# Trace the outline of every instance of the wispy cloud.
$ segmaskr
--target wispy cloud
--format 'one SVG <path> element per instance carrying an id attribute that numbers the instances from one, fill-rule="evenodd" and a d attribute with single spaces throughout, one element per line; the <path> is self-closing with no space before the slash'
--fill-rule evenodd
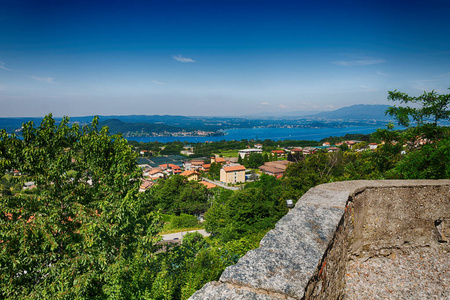
<path id="1" fill-rule="evenodd" d="M 176 56 L 173 56 L 173 60 L 174 59 L 179 62 L 186 63 L 191 63 L 195 62 L 195 60 L 191 58 L 183 57 L 180 55 Z"/>
<path id="2" fill-rule="evenodd" d="M 378 64 L 383 63 L 387 60 L 381 59 L 359 59 L 357 60 L 353 60 L 339 61 L 331 62 L 334 64 L 340 66 L 348 67 L 355 66 L 362 66 Z"/>
<path id="3" fill-rule="evenodd" d="M 261 102 L 260 104 L 266 106 L 270 104 L 267 102 Z"/>
<path id="4" fill-rule="evenodd" d="M 281 104 L 277 106 L 280 107 L 278 108 L 284 109 L 288 108 L 288 106 L 283 104 Z"/>
<path id="5" fill-rule="evenodd" d="M 390 76 L 390 74 L 382 72 L 379 70 L 378 71 L 377 69 L 376 74 L 381 76 L 388 77 Z"/>
<path id="6" fill-rule="evenodd" d="M 426 91 L 430 91 L 434 89 L 431 85 L 435 86 L 437 81 L 438 82 L 441 80 L 437 79 L 428 79 L 426 80 L 416 80 L 411 83 L 412 88 L 413 88 L 421 92 Z"/>
<path id="7" fill-rule="evenodd" d="M 16 71 L 12 69 L 10 69 L 5 67 L 5 63 L 0 61 L 0 69 L 8 71 Z"/>
<path id="8" fill-rule="evenodd" d="M 53 80 L 55 79 L 51 77 L 42 77 L 32 76 L 32 79 L 40 82 L 49 83 L 57 83 Z"/>
<path id="9" fill-rule="evenodd" d="M 154 80 L 152 80 L 152 83 L 156 85 L 162 85 L 166 83 L 160 81 Z"/>

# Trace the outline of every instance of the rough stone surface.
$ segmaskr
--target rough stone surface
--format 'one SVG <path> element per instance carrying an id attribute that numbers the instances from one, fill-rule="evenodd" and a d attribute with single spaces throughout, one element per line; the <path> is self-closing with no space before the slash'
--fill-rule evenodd
<path id="1" fill-rule="evenodd" d="M 344 209 L 320 207 L 315 207 L 311 205 L 300 203 L 287 215 L 277 223 L 276 228 L 268 233 L 262 240 L 258 249 L 248 252 L 236 265 L 226 268 L 219 281 L 226 282 L 231 282 L 235 284 L 249 286 L 281 293 L 292 297 L 301 298 L 303 294 L 303 289 L 315 270 L 336 229 Z M 289 245 L 283 248 L 279 245 Z"/>
<path id="2" fill-rule="evenodd" d="M 265 291 L 258 291 L 258 293 L 244 287 L 236 287 L 230 284 L 217 282 L 209 282 L 200 290 L 193 294 L 190 298 L 192 300 L 278 300 L 282 299 L 293 300 L 292 298 L 282 295 L 271 294 Z"/>
<path id="3" fill-rule="evenodd" d="M 450 217 L 450 180 L 391 180 L 387 181 L 352 181 L 323 184 L 311 189 L 297 202 L 296 207 L 278 222 L 275 228 L 264 237 L 259 248 L 248 252 L 237 264 L 226 269 L 218 282 L 210 282 L 193 295 L 191 299 L 339 299 L 363 299 L 392 298 L 421 299 L 428 298 L 445 299 L 449 282 L 447 242 L 445 233 Z M 396 293 L 395 281 L 383 298 L 380 293 L 384 283 L 395 270 L 402 270 L 401 278 L 407 278 L 416 268 L 421 268 L 414 289 L 410 281 L 397 281 L 405 286 L 401 293 Z M 385 262 L 395 252 L 397 256 L 395 263 L 390 265 Z M 427 274 L 433 278 L 423 283 L 418 281 Z M 365 278 L 360 276 L 365 269 L 370 275 Z M 422 263 L 424 257 L 428 258 L 428 263 Z M 427 268 L 434 268 L 429 273 Z"/>
<path id="4" fill-rule="evenodd" d="M 409 247 L 394 251 L 388 256 L 376 256 L 366 260 L 358 260 L 350 261 L 347 268 L 345 296 L 349 299 L 450 299 L 450 254 L 443 244 L 441 247 Z"/>

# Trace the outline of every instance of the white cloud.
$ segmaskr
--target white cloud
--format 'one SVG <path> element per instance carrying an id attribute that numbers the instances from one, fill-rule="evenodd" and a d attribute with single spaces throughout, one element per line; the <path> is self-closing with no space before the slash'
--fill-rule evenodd
<path id="1" fill-rule="evenodd" d="M 42 77 L 32 76 L 32 79 L 40 82 L 49 83 L 57 83 L 54 80 L 54 78 L 48 77 Z"/>
<path id="2" fill-rule="evenodd" d="M 267 102 L 262 102 L 259 104 L 264 105 L 269 105 L 269 103 Z"/>
<path id="3" fill-rule="evenodd" d="M 10 69 L 5 67 L 5 63 L 0 61 L 0 69 L 8 71 L 16 71 L 12 69 Z"/>
<path id="4" fill-rule="evenodd" d="M 378 89 L 372 88 L 368 86 L 364 85 L 360 85 L 359 88 L 361 88 L 353 91 L 358 92 L 374 92 L 378 91 Z"/>
<path id="5" fill-rule="evenodd" d="M 288 108 L 288 106 L 283 104 L 281 104 L 277 106 L 280 107 L 278 108 L 284 109 Z"/>
<path id="6" fill-rule="evenodd" d="M 332 63 L 339 66 L 349 67 L 350 66 L 362 66 L 378 64 L 383 63 L 386 61 L 383 59 L 361 59 L 359 60 L 342 61 L 338 61 L 332 62 Z"/>
<path id="7" fill-rule="evenodd" d="M 152 80 L 152 83 L 156 85 L 162 85 L 165 83 L 160 81 L 154 80 Z"/>
<path id="8" fill-rule="evenodd" d="M 177 61 L 184 63 L 191 63 L 195 62 L 195 60 L 191 58 L 181 57 L 183 56 L 179 55 L 177 56 L 173 56 L 173 60 L 174 59 Z"/>
<path id="9" fill-rule="evenodd" d="M 377 70 L 376 73 L 378 75 L 388 77 L 390 76 L 390 74 L 382 72 L 379 70 Z"/>

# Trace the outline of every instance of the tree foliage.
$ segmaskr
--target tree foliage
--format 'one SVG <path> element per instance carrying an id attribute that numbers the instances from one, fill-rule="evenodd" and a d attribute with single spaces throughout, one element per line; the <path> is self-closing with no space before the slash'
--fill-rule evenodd
<path id="1" fill-rule="evenodd" d="M 94 119 L 91 125 L 80 128 L 76 123 L 69 128 L 69 119 L 65 118 L 58 126 L 49 114 L 37 128 L 32 122 L 24 124 L 22 139 L 12 135 L 7 135 L 5 131 L 0 131 L 0 171 L 16 169 L 32 178 L 38 187 L 32 194 L 19 193 L 9 196 L 3 196 L 0 205 L 0 246 L 0 294 L 5 298 L 78 298 L 82 299 L 111 298 L 122 298 L 127 281 L 117 281 L 117 269 L 132 262 L 137 257 L 151 256 L 156 250 L 157 219 L 146 211 L 141 199 L 137 196 L 139 172 L 135 162 L 135 155 L 124 139 L 116 135 L 110 136 L 107 127 L 97 130 L 98 118 Z"/>
<path id="2" fill-rule="evenodd" d="M 407 106 L 396 106 L 396 105 L 389 107 L 385 113 L 395 118 L 398 122 L 398 124 L 408 128 L 412 119 L 416 124 L 415 128 L 417 134 L 422 134 L 427 138 L 437 140 L 441 135 L 440 127 L 438 126 L 438 122 L 442 120 L 450 120 L 450 94 L 439 94 L 433 90 L 430 92 L 425 92 L 421 95 L 416 97 L 394 90 L 396 91 L 389 91 L 388 99 L 392 101 L 396 101 Z M 411 107 L 405 104 L 413 104 Z"/>

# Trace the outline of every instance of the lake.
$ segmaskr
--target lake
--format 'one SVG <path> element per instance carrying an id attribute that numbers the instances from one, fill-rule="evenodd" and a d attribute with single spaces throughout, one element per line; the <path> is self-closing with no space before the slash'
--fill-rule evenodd
<path id="1" fill-rule="evenodd" d="M 211 141 L 252 139 L 266 140 L 264 139 L 279 140 L 313 140 L 317 141 L 330 136 L 342 136 L 348 133 L 354 133 L 369 134 L 382 127 L 378 126 L 353 126 L 342 128 L 257 128 L 231 129 L 225 130 L 225 136 L 195 137 L 129 137 L 126 139 L 141 142 L 152 142 L 157 141 L 163 143 L 177 141 L 181 141 L 191 143 Z"/>

